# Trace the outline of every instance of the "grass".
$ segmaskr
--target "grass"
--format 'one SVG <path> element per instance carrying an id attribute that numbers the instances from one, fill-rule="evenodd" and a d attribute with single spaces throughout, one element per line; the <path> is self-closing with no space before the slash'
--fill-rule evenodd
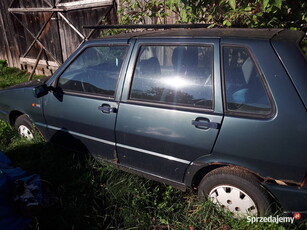
<path id="1" fill-rule="evenodd" d="M 212 203 L 199 200 L 192 191 L 182 192 L 171 187 L 120 171 L 115 166 L 105 163 L 98 162 L 89 155 L 64 150 L 49 143 L 45 143 L 40 137 L 30 142 L 18 136 L 13 128 L 6 123 L 0 120 L 0 147 L 11 159 L 15 165 L 29 172 L 38 174 L 52 185 L 53 190 L 59 199 L 56 206 L 44 209 L 34 220 L 30 229 L 138 229 L 159 230 L 174 229 L 191 230 L 206 229 L 210 230 L 247 229 L 266 229 L 270 230 L 305 229 L 306 225 L 292 224 L 257 223 L 251 224 L 245 219 L 235 219 L 228 213 L 215 207 Z M 16 73 L 11 76 L 4 76 L 12 83 Z M 4 77 L 0 76 L 0 80 L 2 83 Z"/>
<path id="2" fill-rule="evenodd" d="M 0 60 L 0 89 L 1 89 L 14 85 L 25 82 L 27 81 L 30 74 L 25 71 L 22 71 L 17 68 L 15 68 L 7 67 L 6 61 L 2 60 Z M 35 76 L 34 75 L 33 80 L 41 77 L 43 76 Z"/>

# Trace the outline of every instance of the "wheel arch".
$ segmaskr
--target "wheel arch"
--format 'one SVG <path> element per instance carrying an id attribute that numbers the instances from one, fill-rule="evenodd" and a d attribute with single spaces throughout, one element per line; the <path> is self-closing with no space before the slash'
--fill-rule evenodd
<path id="1" fill-rule="evenodd" d="M 188 170 L 185 180 L 186 185 L 190 187 L 194 190 L 198 190 L 198 188 L 202 179 L 210 172 L 211 172 L 216 169 L 225 167 L 229 167 L 235 170 L 246 172 L 246 173 L 251 174 L 259 180 L 260 185 L 269 195 L 271 200 L 277 203 L 276 204 L 272 209 L 279 210 L 280 205 L 279 202 L 277 198 L 264 184 L 268 182 L 268 183 L 273 184 L 277 184 L 274 179 L 270 178 L 270 179 L 262 177 L 257 173 L 245 167 L 238 165 L 227 163 L 217 162 L 213 162 L 211 163 L 195 164 L 192 168 Z M 192 172 L 194 172 L 193 176 Z"/>
<path id="2" fill-rule="evenodd" d="M 197 189 L 203 177 L 209 173 L 210 172 L 218 168 L 228 166 L 227 164 L 207 164 L 205 165 L 196 171 L 192 178 L 190 180 L 189 187 L 190 185 L 193 189 Z"/>
<path id="3" fill-rule="evenodd" d="M 24 115 L 26 114 L 22 112 L 17 110 L 14 110 L 10 112 L 9 117 L 9 122 L 11 126 L 14 126 L 15 123 L 17 118 L 22 115 Z"/>
<path id="4" fill-rule="evenodd" d="M 275 212 L 275 203 L 271 196 L 261 184 L 257 176 L 239 167 L 233 166 L 226 166 L 210 171 L 202 180 L 198 187 L 198 196 L 207 198 L 210 197 L 227 209 L 236 214 L 250 215 L 248 214 L 263 216 Z M 244 202 L 242 202 L 244 197 Z"/>
<path id="5" fill-rule="evenodd" d="M 214 162 L 210 163 L 196 164 L 198 165 L 189 169 L 186 175 L 185 182 L 187 186 L 195 187 L 199 187 L 198 186 L 203 177 L 207 175 L 210 172 L 218 168 L 225 167 L 230 167 L 234 169 L 234 170 L 238 170 L 246 172 L 255 176 L 261 183 L 266 181 L 267 183 L 268 179 L 261 176 L 257 173 L 247 168 L 242 166 L 229 163 L 217 162 Z"/>
<path id="6" fill-rule="evenodd" d="M 48 136 L 48 133 L 41 130 L 39 126 L 36 126 L 31 116 L 28 114 L 20 110 L 12 110 L 9 114 L 8 120 L 9 124 L 13 127 L 15 127 L 16 122 L 19 117 L 24 115 L 25 116 L 28 118 L 31 123 L 32 126 L 34 131 L 37 131 L 40 136 L 46 141 Z"/>

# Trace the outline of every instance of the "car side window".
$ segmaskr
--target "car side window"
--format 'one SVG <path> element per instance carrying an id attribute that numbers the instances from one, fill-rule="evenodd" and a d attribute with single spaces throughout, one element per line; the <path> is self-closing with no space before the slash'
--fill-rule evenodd
<path id="1" fill-rule="evenodd" d="M 82 93 L 93 94 L 112 97 L 114 96 L 117 83 L 122 64 L 127 50 L 127 46 L 100 46 L 98 47 L 94 47 L 86 48 L 69 66 L 60 77 L 58 82 L 58 86 L 64 91 L 68 91 Z"/>
<path id="2" fill-rule="evenodd" d="M 248 49 L 240 47 L 223 47 L 223 61 L 226 102 L 227 111 L 232 112 L 236 112 L 252 114 L 259 115 L 268 115 L 272 113 L 272 106 L 270 102 L 268 94 L 266 90 L 264 82 L 258 69 Z"/>
<path id="3" fill-rule="evenodd" d="M 212 83 L 213 73 L 213 47 L 209 46 L 175 45 L 151 45 L 147 46 L 143 45 L 140 50 L 134 73 L 130 95 L 130 99 L 134 100 L 193 107 L 212 109 L 213 105 L 213 87 Z"/>

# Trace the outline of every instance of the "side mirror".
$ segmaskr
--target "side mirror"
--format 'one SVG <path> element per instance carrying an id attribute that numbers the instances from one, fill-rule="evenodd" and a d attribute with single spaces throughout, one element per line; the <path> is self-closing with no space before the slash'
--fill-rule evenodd
<path id="1" fill-rule="evenodd" d="M 33 93 L 36 98 L 39 98 L 47 94 L 48 94 L 49 90 L 50 92 L 50 86 L 49 88 L 46 84 L 42 84 L 42 85 L 37 86 L 33 88 Z"/>

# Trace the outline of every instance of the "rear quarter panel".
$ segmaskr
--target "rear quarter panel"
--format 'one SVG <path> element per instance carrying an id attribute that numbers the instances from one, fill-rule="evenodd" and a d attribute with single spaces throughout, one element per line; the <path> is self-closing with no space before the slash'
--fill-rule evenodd
<path id="1" fill-rule="evenodd" d="M 221 42 L 224 44 L 240 45 L 245 44 L 252 51 L 256 61 L 266 80 L 274 101 L 275 107 L 275 113 L 271 118 L 265 119 L 250 118 L 246 117 L 225 115 L 222 127 L 213 152 L 212 157 L 209 161 L 214 162 L 225 162 L 229 164 L 240 165 L 266 178 L 272 178 L 292 182 L 301 183 L 306 173 L 307 157 L 306 158 L 307 140 L 307 115 L 306 110 L 299 96 L 288 75 L 269 42 L 265 40 L 243 40 L 225 39 Z"/>

